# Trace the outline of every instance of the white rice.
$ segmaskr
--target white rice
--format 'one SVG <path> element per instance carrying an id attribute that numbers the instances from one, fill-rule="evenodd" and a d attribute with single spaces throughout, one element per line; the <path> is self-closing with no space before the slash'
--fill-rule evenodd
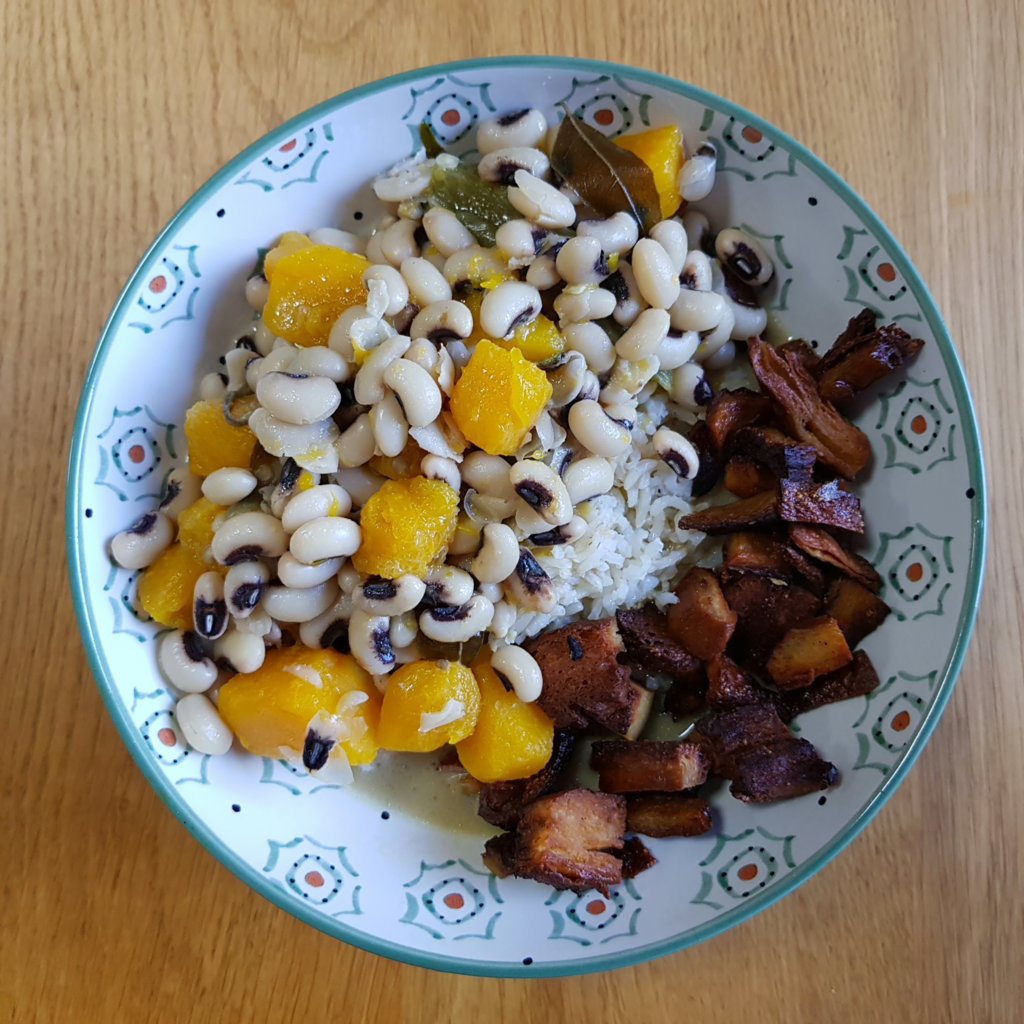
<path id="1" fill-rule="evenodd" d="M 520 612 L 505 635 L 489 639 L 492 647 L 521 640 L 578 619 L 601 619 L 650 600 L 661 609 L 675 602 L 672 588 L 685 569 L 698 562 L 705 553 L 705 534 L 678 528 L 678 519 L 692 510 L 689 481 L 681 480 L 665 462 L 653 454 L 649 438 L 671 412 L 676 419 L 687 416 L 660 397 L 645 400 L 634 433 L 634 444 L 614 464 L 614 484 L 612 490 L 577 507 L 576 512 L 589 524 L 586 533 L 572 544 L 532 548 L 532 552 L 556 585 L 557 604 L 550 613 Z"/>

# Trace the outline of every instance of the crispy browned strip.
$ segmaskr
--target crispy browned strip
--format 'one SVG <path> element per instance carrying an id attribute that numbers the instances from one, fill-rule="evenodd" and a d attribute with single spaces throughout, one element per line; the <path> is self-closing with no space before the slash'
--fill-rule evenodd
<path id="1" fill-rule="evenodd" d="M 795 484 L 783 479 L 779 484 L 780 496 L 778 507 L 779 518 L 789 522 L 810 523 L 837 527 L 851 532 L 864 533 L 864 520 L 860 502 L 856 495 L 842 489 L 836 479 L 810 487 Z"/>
<path id="2" fill-rule="evenodd" d="M 812 376 L 816 376 L 816 372 L 820 363 L 820 358 L 808 342 L 802 339 L 795 339 L 778 346 L 778 351 L 785 353 L 791 353 L 798 358 L 801 364 Z"/>
<path id="3" fill-rule="evenodd" d="M 590 765 L 599 773 L 599 788 L 604 792 L 621 793 L 644 792 L 679 792 L 697 787 L 706 781 L 710 761 L 700 746 L 691 742 L 681 740 L 636 742 L 620 741 L 597 741 L 592 745 Z"/>
<path id="4" fill-rule="evenodd" d="M 790 629 L 821 614 L 822 602 L 816 595 L 796 584 L 784 584 L 763 576 L 746 574 L 723 581 L 723 593 L 731 608 L 737 613 L 738 619 L 730 647 L 730 656 L 742 663 L 755 668 L 762 668 L 776 645 Z"/>
<path id="5" fill-rule="evenodd" d="M 726 536 L 723 548 L 722 569 L 728 572 L 751 572 L 765 574 L 779 579 L 790 580 L 800 578 L 815 590 L 823 590 L 826 582 L 824 571 L 800 551 L 787 543 L 779 535 L 766 532 L 741 531 Z"/>
<path id="6" fill-rule="evenodd" d="M 664 675 L 675 681 L 689 681 L 697 685 L 703 673 L 699 660 L 689 653 L 669 631 L 667 616 L 652 605 L 646 605 L 640 608 L 619 611 L 616 616 L 625 647 L 625 653 L 622 657 L 641 680 L 650 675 Z"/>
<path id="7" fill-rule="evenodd" d="M 820 460 L 850 480 L 858 475 L 868 463 L 871 453 L 870 444 L 865 434 L 841 415 L 832 404 L 821 398 L 815 382 L 794 353 L 780 353 L 759 338 L 748 341 L 748 350 L 753 368 L 761 386 L 771 397 L 791 436 L 816 448 Z"/>
<path id="8" fill-rule="evenodd" d="M 727 504 L 713 507 L 681 517 L 678 525 L 684 529 L 696 530 L 709 534 L 721 534 L 777 522 L 779 518 L 778 510 L 779 498 L 777 488 L 772 490 Z"/>
<path id="9" fill-rule="evenodd" d="M 789 530 L 790 539 L 798 548 L 817 560 L 838 569 L 872 591 L 877 591 L 881 585 L 881 577 L 868 561 L 858 555 L 843 548 L 837 539 L 824 530 L 805 525 L 792 525 Z"/>
<path id="10" fill-rule="evenodd" d="M 790 630 L 774 649 L 767 663 L 767 669 L 773 681 L 780 690 L 786 691 L 809 686 L 818 678 L 840 669 L 852 661 L 852 654 L 837 621 L 829 616 L 823 616 Z"/>
<path id="11" fill-rule="evenodd" d="M 625 650 L 615 617 L 597 622 L 577 622 L 537 637 L 524 645 L 537 661 L 542 671 L 544 686 L 537 703 L 553 720 L 557 728 L 581 729 L 595 723 L 619 735 L 634 738 L 645 724 L 653 697 L 652 693 L 632 681 L 629 668 L 618 660 Z"/>
<path id="12" fill-rule="evenodd" d="M 705 799 L 679 794 L 634 794 L 627 796 L 627 830 L 656 838 L 679 836 L 696 836 L 704 834 L 711 830 L 713 823 L 710 804 Z"/>
<path id="13" fill-rule="evenodd" d="M 728 710 L 749 704 L 761 702 L 769 699 L 769 695 L 756 684 L 752 677 L 726 655 L 722 653 L 710 661 L 707 666 L 708 687 L 707 694 L 707 702 L 714 710 Z"/>
<path id="14" fill-rule="evenodd" d="M 885 620 L 890 612 L 888 605 L 879 597 L 853 579 L 841 578 L 833 584 L 827 597 L 826 607 L 828 614 L 837 620 L 850 646 L 854 647 L 879 627 Z"/>
<path id="15" fill-rule="evenodd" d="M 625 839 L 621 856 L 623 879 L 630 879 L 657 864 L 657 860 L 645 844 L 636 836 L 632 836 Z"/>
<path id="16" fill-rule="evenodd" d="M 788 479 L 798 484 L 810 484 L 817 456 L 816 449 L 811 445 L 797 442 L 775 427 L 765 426 L 749 426 L 736 433 L 733 443 L 734 451 L 766 466 L 775 477 Z"/>
<path id="17" fill-rule="evenodd" d="M 837 404 L 845 402 L 902 366 L 919 352 L 925 342 L 913 338 L 898 326 L 890 324 L 881 327 L 860 339 L 840 356 L 830 358 L 830 352 L 817 373 L 820 394 L 827 400 Z"/>
<path id="18" fill-rule="evenodd" d="M 870 658 L 862 651 L 855 651 L 851 662 L 839 670 L 819 679 L 811 686 L 786 693 L 782 699 L 782 711 L 787 719 L 825 705 L 870 693 L 878 687 L 879 679 Z"/>
<path id="19" fill-rule="evenodd" d="M 528 778 L 489 783 L 481 786 L 478 799 L 478 814 L 484 820 L 501 828 L 510 829 L 515 827 L 523 807 L 549 792 L 557 786 L 575 747 L 577 734 L 566 730 L 555 730 L 552 754 L 546 766 L 538 772 Z"/>
<path id="20" fill-rule="evenodd" d="M 772 406 L 770 399 L 765 395 L 746 388 L 732 390 L 722 390 L 717 393 L 709 406 L 706 421 L 713 450 L 719 454 L 725 453 L 735 432 L 746 426 L 767 421 L 771 418 Z"/>
<path id="21" fill-rule="evenodd" d="M 765 704 L 749 704 L 726 712 L 714 712 L 704 716 L 695 725 L 695 736 L 702 741 L 711 757 L 713 774 L 727 778 L 733 777 L 737 770 L 737 759 L 750 750 L 793 736 L 775 708 Z"/>
<path id="22" fill-rule="evenodd" d="M 849 353 L 853 351 L 864 337 L 874 332 L 877 324 L 877 315 L 870 309 L 865 307 L 852 317 L 835 341 L 819 362 L 818 367 L 819 373 L 841 362 Z"/>
<path id="23" fill-rule="evenodd" d="M 725 488 L 731 493 L 740 498 L 748 498 L 772 489 L 775 483 L 775 478 L 770 471 L 753 460 L 741 455 L 734 455 L 727 463 L 724 470 L 723 481 Z"/>
<path id="24" fill-rule="evenodd" d="M 517 831 L 492 838 L 485 846 L 484 861 L 496 874 L 530 878 L 559 889 L 569 889 L 580 892 L 593 888 L 605 893 L 623 880 L 622 862 L 617 854 L 623 849 L 626 811 L 624 797 L 576 789 L 543 797 L 524 808 L 519 820 Z"/>
<path id="25" fill-rule="evenodd" d="M 726 601 L 719 582 L 714 573 L 702 568 L 694 568 L 681 580 L 675 591 L 677 602 L 668 609 L 668 627 L 670 632 L 691 655 L 705 662 L 722 652 L 728 643 L 736 626 L 737 616 Z"/>

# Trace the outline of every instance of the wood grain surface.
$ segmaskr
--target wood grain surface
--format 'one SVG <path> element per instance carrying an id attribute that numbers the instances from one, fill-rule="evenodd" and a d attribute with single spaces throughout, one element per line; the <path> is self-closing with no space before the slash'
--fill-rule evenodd
<path id="1" fill-rule="evenodd" d="M 0 431 L 3 441 L 0 534 L 5 667 L 0 715 L 0 1021 L 444 1021 L 535 1022 L 558 1021 L 1016 1022 L 1024 1019 L 1024 682 L 1022 678 L 1024 297 L 1024 91 L 1021 5 L 1013 0 L 830 0 L 660 0 L 649 2 L 402 3 L 397 0 L 236 0 L 159 4 L 120 0 L 6 0 L 2 5 L 0 153 Z M 929 282 L 960 346 L 981 415 L 991 492 L 992 544 L 979 627 L 949 711 L 909 779 L 871 827 L 839 859 L 781 904 L 713 942 L 661 961 L 594 978 L 523 982 L 448 977 L 378 959 L 321 935 L 255 896 L 186 834 L 133 766 L 94 687 L 74 625 L 64 554 L 64 476 L 73 412 L 98 332 L 124 281 L 158 230 L 209 174 L 265 131 L 324 97 L 392 72 L 449 59 L 529 52 L 581 55 L 637 64 L 689 80 L 744 104 L 805 142 L 850 181 L 892 228 Z"/>

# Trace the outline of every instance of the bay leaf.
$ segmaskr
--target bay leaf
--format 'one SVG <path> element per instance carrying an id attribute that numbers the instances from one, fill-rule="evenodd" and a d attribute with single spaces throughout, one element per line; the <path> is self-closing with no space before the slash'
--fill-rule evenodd
<path id="1" fill-rule="evenodd" d="M 495 242 L 495 232 L 501 224 L 519 215 L 507 198 L 507 187 L 483 181 L 474 168 L 461 164 L 457 168 L 447 169 L 435 166 L 430 187 L 430 197 L 435 204 L 452 211 L 482 245 L 493 246 Z"/>
<path id="2" fill-rule="evenodd" d="M 432 159 L 445 152 L 442 146 L 427 121 L 423 121 L 420 125 L 419 130 L 420 141 L 424 147 L 428 159 Z"/>
<path id="3" fill-rule="evenodd" d="M 643 234 L 660 220 L 660 202 L 652 170 L 638 157 L 619 147 L 596 130 L 573 116 L 566 107 L 564 119 L 559 128 L 550 157 L 551 166 L 563 181 L 580 195 L 582 199 L 596 210 L 606 216 L 625 211 L 633 216 Z"/>

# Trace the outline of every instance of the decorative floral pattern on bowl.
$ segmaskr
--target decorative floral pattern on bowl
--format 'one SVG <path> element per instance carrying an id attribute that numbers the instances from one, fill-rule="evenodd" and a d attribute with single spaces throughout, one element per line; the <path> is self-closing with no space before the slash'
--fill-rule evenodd
<path id="1" fill-rule="evenodd" d="M 736 924 L 809 878 L 867 824 L 920 752 L 948 699 L 973 625 L 984 560 L 984 481 L 976 425 L 955 350 L 923 283 L 885 227 L 831 171 L 776 129 L 719 98 L 657 75 L 610 65 L 553 58 L 512 58 L 443 67 L 399 76 L 333 99 L 266 136 L 207 183 L 165 229 L 130 281 L 105 329 L 76 421 L 67 509 L 69 557 L 79 619 L 98 685 L 126 742 L 147 777 L 193 834 L 255 890 L 321 930 L 373 951 L 433 968 L 497 975 L 558 975 L 627 965 L 693 944 Z M 787 332 L 826 346 L 861 305 L 902 322 L 928 342 L 908 376 L 884 387 L 858 418 L 873 442 L 876 463 L 861 491 L 871 529 L 864 545 L 884 576 L 884 596 L 896 612 L 866 646 L 884 682 L 874 694 L 806 714 L 798 726 L 843 772 L 835 790 L 770 807 L 747 807 L 719 791 L 715 833 L 696 839 L 650 841 L 659 864 L 606 896 L 555 892 L 532 882 L 492 879 L 479 858 L 488 827 L 480 822 L 460 831 L 389 805 L 378 787 L 318 785 L 286 763 L 235 753 L 216 759 L 187 751 L 170 711 L 173 701 L 155 667 L 155 626 L 134 606 L 135 575 L 110 565 L 107 541 L 151 501 L 184 448 L 180 425 L 200 375 L 211 369 L 224 341 L 250 318 L 242 290 L 256 253 L 283 231 L 332 224 L 358 232 L 379 210 L 367 180 L 409 153 L 424 119 L 444 143 L 468 151 L 476 122 L 492 113 L 536 104 L 552 114 L 560 102 L 608 135 L 672 121 L 682 124 L 689 149 L 710 137 L 718 146 L 720 183 L 704 208 L 714 224 L 742 224 L 771 247 L 779 272 L 769 300 Z"/>

